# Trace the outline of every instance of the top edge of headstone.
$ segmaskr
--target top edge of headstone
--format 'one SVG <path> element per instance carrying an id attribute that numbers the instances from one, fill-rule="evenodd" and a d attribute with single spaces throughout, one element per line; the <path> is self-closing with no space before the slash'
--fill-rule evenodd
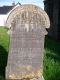
<path id="1" fill-rule="evenodd" d="M 35 13 L 40 14 L 43 19 L 45 23 L 44 24 L 45 28 L 49 28 L 50 26 L 50 22 L 49 18 L 47 14 L 43 9 L 36 5 L 30 4 L 24 4 L 20 6 L 19 6 L 12 10 L 10 14 L 9 14 L 7 18 L 6 24 L 9 28 L 9 26 L 16 16 L 17 14 L 18 16 L 20 12 L 26 11 L 30 11 Z M 12 17 L 13 17 L 13 18 L 12 19 Z"/>

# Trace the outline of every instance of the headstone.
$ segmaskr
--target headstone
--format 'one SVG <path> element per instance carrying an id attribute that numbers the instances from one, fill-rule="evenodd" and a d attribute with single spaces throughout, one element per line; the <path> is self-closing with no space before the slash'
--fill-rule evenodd
<path id="1" fill-rule="evenodd" d="M 47 15 L 43 10 L 38 7 L 34 5 L 24 5 L 17 7 L 9 16 L 7 20 L 7 24 L 9 28 L 9 26 L 11 27 L 10 30 L 10 39 L 9 52 L 7 65 L 6 72 L 6 79 L 27 79 L 27 78 L 31 79 L 36 78 L 41 78 L 39 79 L 43 80 L 42 76 L 43 72 L 43 58 L 44 42 L 44 38 L 46 34 L 47 33 L 45 28 L 47 27 L 48 28 L 50 24 L 49 21 L 49 19 Z"/>

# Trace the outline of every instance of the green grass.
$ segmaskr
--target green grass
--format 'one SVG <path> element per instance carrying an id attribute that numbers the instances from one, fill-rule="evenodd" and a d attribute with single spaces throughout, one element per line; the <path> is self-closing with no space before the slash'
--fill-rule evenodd
<path id="1" fill-rule="evenodd" d="M 3 77 L 5 77 L 5 70 L 7 63 L 8 50 L 9 37 L 7 33 L 8 30 L 5 28 L 0 27 L 0 80 L 3 80 Z"/>
<path id="2" fill-rule="evenodd" d="M 9 39 L 9 35 L 7 33 L 8 29 L 0 27 L 0 45 L 3 46 L 8 52 L 8 47 Z"/>
<path id="3" fill-rule="evenodd" d="M 45 40 L 45 44 L 44 57 L 44 73 L 43 73 L 45 80 L 60 80 L 60 43 L 54 40 L 47 36 L 46 36 Z M 1 28 L 0 26 L 0 80 L 3 80 L 3 78 L 5 75 L 5 70 L 7 62 L 8 51 L 9 39 L 9 35 L 7 33 L 8 30 L 5 28 Z"/>
<path id="4" fill-rule="evenodd" d="M 45 41 L 45 46 L 44 59 L 44 74 L 45 80 L 60 80 L 60 43 L 54 40 L 49 37 L 46 36 Z"/>

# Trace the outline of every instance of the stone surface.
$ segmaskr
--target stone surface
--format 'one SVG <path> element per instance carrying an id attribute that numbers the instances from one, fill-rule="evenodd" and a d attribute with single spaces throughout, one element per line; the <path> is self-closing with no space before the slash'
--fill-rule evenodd
<path id="1" fill-rule="evenodd" d="M 13 13 L 12 11 L 12 15 L 11 13 L 9 19 L 8 17 L 7 25 L 11 25 L 10 34 L 10 43 L 9 50 L 8 61 L 6 71 L 6 79 L 23 79 L 23 78 L 25 79 L 30 78 L 34 80 L 38 80 L 34 78 L 38 78 L 42 77 L 43 69 L 43 58 L 44 42 L 44 38 L 46 34 L 46 29 L 45 31 L 46 26 L 46 24 L 48 28 L 50 24 L 47 24 L 50 22 L 45 19 L 48 19 L 49 20 L 47 15 L 45 14 L 41 15 L 43 14 L 39 14 L 39 9 L 39 8 L 33 5 L 22 5 L 22 6 L 17 8 Z M 18 11 L 17 14 L 16 16 L 16 13 L 15 15 L 16 11 Z M 41 12 L 45 13 L 45 12 L 41 10 Z M 12 17 L 12 19 L 9 23 L 9 21 Z M 40 80 L 44 80 L 42 79 L 37 79 Z M 42 18 L 45 17 L 47 18 Z M 37 10 L 38 12 L 36 12 Z M 13 15 L 14 14 L 14 17 Z"/>

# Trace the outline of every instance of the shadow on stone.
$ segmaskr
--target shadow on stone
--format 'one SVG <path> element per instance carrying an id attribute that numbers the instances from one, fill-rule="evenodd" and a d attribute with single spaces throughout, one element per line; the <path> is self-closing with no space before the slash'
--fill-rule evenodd
<path id="1" fill-rule="evenodd" d="M 4 47 L 0 45 L 0 80 L 4 80 L 5 78 L 5 70 L 7 63 L 8 52 L 4 49 Z"/>

